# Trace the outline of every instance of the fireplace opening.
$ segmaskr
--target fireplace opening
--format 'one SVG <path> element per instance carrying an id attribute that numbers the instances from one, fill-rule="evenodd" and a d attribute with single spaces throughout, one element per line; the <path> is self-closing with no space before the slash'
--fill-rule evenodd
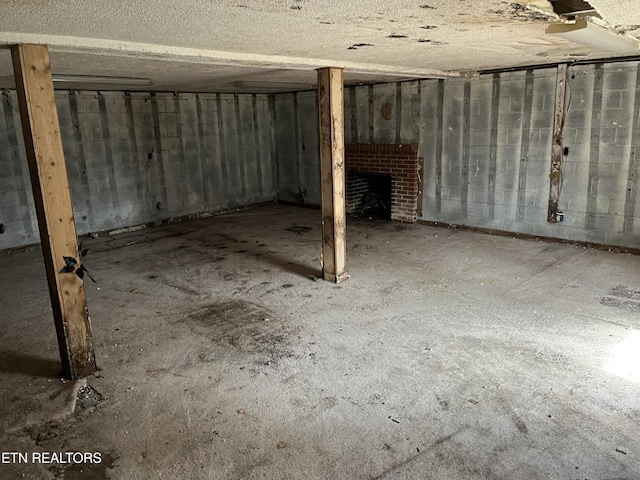
<path id="1" fill-rule="evenodd" d="M 362 217 L 391 220 L 392 183 L 392 179 L 390 175 L 372 175 L 353 172 L 348 172 L 346 179 L 346 212 L 357 217 Z"/>

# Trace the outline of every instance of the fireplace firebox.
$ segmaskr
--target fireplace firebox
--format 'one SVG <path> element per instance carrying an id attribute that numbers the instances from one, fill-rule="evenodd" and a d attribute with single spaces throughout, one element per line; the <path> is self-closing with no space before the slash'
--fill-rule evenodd
<path id="1" fill-rule="evenodd" d="M 392 179 L 390 175 L 376 175 L 362 174 L 355 172 L 348 172 L 346 178 L 346 209 L 347 213 L 360 217 L 366 217 L 391 220 Z"/>

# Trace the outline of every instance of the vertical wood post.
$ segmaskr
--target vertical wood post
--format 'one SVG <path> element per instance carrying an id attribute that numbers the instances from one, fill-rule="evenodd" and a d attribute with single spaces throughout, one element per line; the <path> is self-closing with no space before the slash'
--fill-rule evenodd
<path id="1" fill-rule="evenodd" d="M 80 264 L 76 230 L 70 197 L 69 187 L 54 93 L 48 49 L 45 45 L 15 45 L 11 49 L 25 144 L 51 301 L 64 375 L 72 379 L 88 376 L 96 370 L 94 351 L 83 280 L 76 275 L 75 270 Z"/>
<path id="2" fill-rule="evenodd" d="M 318 94 L 321 194 L 322 230 L 322 267 L 325 280 L 338 283 L 348 278 L 346 267 L 346 229 L 345 206 L 345 173 L 344 150 L 344 107 L 343 72 L 341 68 L 329 67 L 318 69 Z"/>
<path id="3" fill-rule="evenodd" d="M 568 69 L 566 64 L 562 64 L 557 66 L 557 76 L 555 102 L 554 125 L 553 130 L 551 159 L 550 182 L 550 188 L 548 208 L 548 223 L 557 223 L 558 204 L 562 187 L 563 140 L 563 132 L 566 116 L 565 102 L 568 77 Z"/>

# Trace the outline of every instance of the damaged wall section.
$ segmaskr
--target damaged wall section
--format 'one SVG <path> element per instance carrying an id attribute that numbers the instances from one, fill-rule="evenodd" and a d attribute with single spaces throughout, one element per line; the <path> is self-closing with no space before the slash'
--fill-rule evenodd
<path id="1" fill-rule="evenodd" d="M 274 199 L 276 184 L 274 174 L 271 101 L 267 95 L 197 94 L 102 92 L 79 92 L 57 91 L 56 98 L 76 224 L 79 234 L 112 229 L 192 214 L 235 208 Z M 1 96 L 0 119 L 0 222 L 3 226 L 0 236 L 0 249 L 38 243 L 39 237 L 15 91 L 5 90 Z"/>
<path id="2" fill-rule="evenodd" d="M 569 67 L 567 90 L 567 115 L 564 130 L 563 185 L 558 207 L 564 214 L 564 222 L 547 224 L 551 153 L 557 68 L 552 68 L 484 75 L 472 80 L 453 79 L 395 83 L 345 88 L 345 142 L 350 143 L 418 143 L 420 157 L 424 158 L 423 212 L 421 220 L 640 249 L 640 197 L 637 193 L 640 174 L 640 65 L 637 61 L 602 65 L 582 65 Z M 275 116 L 297 118 L 297 128 L 278 127 L 276 138 L 277 148 L 287 147 L 286 155 L 278 155 L 280 172 L 279 196 L 294 199 L 296 192 L 313 192 L 318 184 L 316 114 L 312 91 L 296 95 L 306 100 L 295 103 L 292 95 L 277 97 Z M 319 204 L 319 198 L 308 194 L 306 203 Z M 388 103 L 393 106 L 393 114 L 383 116 L 381 111 L 389 112 Z M 301 142 L 307 146 L 299 156 Z"/>

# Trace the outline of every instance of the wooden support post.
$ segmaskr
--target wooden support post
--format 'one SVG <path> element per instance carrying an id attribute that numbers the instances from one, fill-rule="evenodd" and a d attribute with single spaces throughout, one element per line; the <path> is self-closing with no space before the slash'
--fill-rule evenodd
<path id="1" fill-rule="evenodd" d="M 90 322 L 87 309 L 83 280 L 75 272 L 81 262 L 79 255 L 76 230 L 70 197 L 69 187 L 52 80 L 48 48 L 42 45 L 16 45 L 11 48 L 26 150 L 53 312 L 64 375 L 73 380 L 93 373 L 96 368 Z"/>
<path id="2" fill-rule="evenodd" d="M 320 160 L 322 228 L 322 267 L 325 280 L 338 283 L 348 278 L 346 267 L 346 229 L 345 206 L 345 173 L 344 150 L 344 107 L 343 72 L 341 68 L 329 67 L 318 69 L 318 93 Z"/>
<path id="3" fill-rule="evenodd" d="M 554 127 L 552 141 L 550 180 L 550 189 L 548 207 L 548 223 L 556 223 L 558 220 L 558 204 L 562 187 L 563 140 L 563 132 L 566 116 L 565 102 L 566 94 L 566 86 L 568 79 L 568 69 L 566 64 L 562 64 L 557 66 L 557 76 L 555 102 Z"/>

